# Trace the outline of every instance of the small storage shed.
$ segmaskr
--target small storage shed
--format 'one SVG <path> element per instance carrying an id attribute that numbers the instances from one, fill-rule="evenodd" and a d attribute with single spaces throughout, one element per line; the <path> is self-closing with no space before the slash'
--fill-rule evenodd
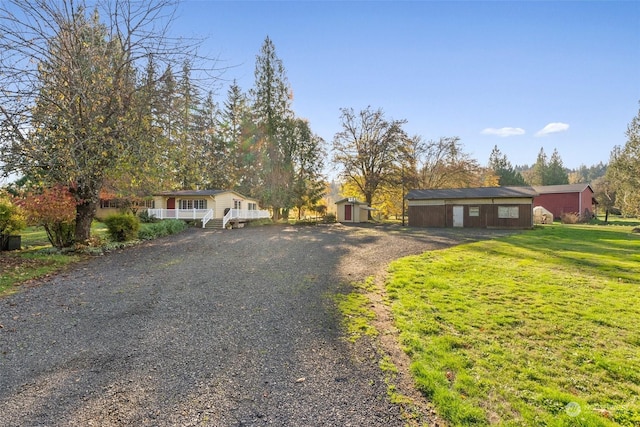
<path id="1" fill-rule="evenodd" d="M 365 222 L 368 220 L 368 212 L 372 209 L 366 203 L 353 198 L 346 198 L 335 202 L 337 209 L 337 221 L 340 222 L 356 223 Z"/>
<path id="2" fill-rule="evenodd" d="M 534 206 L 542 206 L 552 213 L 555 218 L 560 218 L 563 213 L 575 213 L 589 218 L 593 213 L 597 203 L 594 197 L 594 192 L 589 184 L 582 183 L 582 184 L 553 185 L 545 186 L 533 186 L 533 189 L 539 194 L 534 199 Z"/>
<path id="3" fill-rule="evenodd" d="M 530 187 L 482 187 L 480 188 L 436 189 L 428 190 L 411 190 L 407 195 L 409 226 L 420 227 L 459 227 L 482 228 L 513 228 L 524 229 L 533 227 L 533 198 L 538 194 Z"/>

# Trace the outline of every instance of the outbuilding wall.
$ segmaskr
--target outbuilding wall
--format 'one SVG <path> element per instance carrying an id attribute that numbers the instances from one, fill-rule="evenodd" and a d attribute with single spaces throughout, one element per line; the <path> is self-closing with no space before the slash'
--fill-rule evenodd
<path id="1" fill-rule="evenodd" d="M 556 219 L 560 218 L 563 213 L 580 213 L 580 198 L 582 193 L 555 193 L 541 194 L 534 198 L 534 206 L 542 206 L 551 212 Z M 586 206 L 591 210 L 591 197 L 589 197 L 589 204 Z"/>
<path id="2" fill-rule="evenodd" d="M 342 203 L 336 203 L 337 211 L 337 222 L 348 222 L 353 223 L 366 222 L 368 219 L 368 211 L 359 203 L 347 202 Z M 345 209 L 346 205 L 351 207 L 351 220 L 346 220 Z"/>
<path id="3" fill-rule="evenodd" d="M 420 227 L 453 227 L 453 214 L 454 206 L 463 206 L 463 228 L 511 228 L 524 229 L 533 227 L 533 207 L 529 198 L 527 202 L 521 199 L 499 201 L 488 200 L 452 200 L 410 201 L 408 206 L 409 226 Z M 517 208 L 518 218 L 500 218 L 499 209 L 506 206 Z M 470 215 L 473 208 L 473 213 L 478 215 Z"/>

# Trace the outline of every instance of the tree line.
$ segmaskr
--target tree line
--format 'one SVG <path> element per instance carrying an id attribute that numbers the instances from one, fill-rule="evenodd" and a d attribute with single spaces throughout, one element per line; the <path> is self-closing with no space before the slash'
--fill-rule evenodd
<path id="1" fill-rule="evenodd" d="M 198 65 L 197 42 L 187 44 L 171 37 L 167 31 L 176 4 L 170 0 L 143 2 L 117 0 L 89 8 L 85 2 L 50 2 L 46 0 L 27 1 L 4 1 L 0 6 L 0 103 L 0 163 L 4 175 L 19 174 L 23 188 L 35 190 L 61 185 L 71 193 L 76 207 L 75 241 L 87 241 L 101 193 L 105 190 L 123 197 L 146 195 L 158 190 L 215 188 L 230 189 L 258 198 L 263 206 L 271 208 L 276 219 L 292 208 L 316 205 L 324 190 L 324 141 L 313 133 L 308 122 L 296 116 L 292 109 L 292 94 L 282 62 L 277 56 L 273 42 L 267 37 L 256 59 L 254 87 L 245 92 L 235 83 L 231 84 L 222 105 L 218 105 L 211 92 L 202 89 L 217 79 L 210 75 L 215 66 L 208 62 Z"/>
<path id="2" fill-rule="evenodd" d="M 86 242 L 101 193 L 105 190 L 123 197 L 148 195 L 158 190 L 219 188 L 233 190 L 259 199 L 261 205 L 271 209 L 275 219 L 288 216 L 290 210 L 316 209 L 328 187 L 324 171 L 328 144 L 313 132 L 308 121 L 296 116 L 292 108 L 293 92 L 272 40 L 267 36 L 255 60 L 254 86 L 245 92 L 234 80 L 220 104 L 207 88 L 216 80 L 215 66 L 197 55 L 198 42 L 184 43 L 167 35 L 174 5 L 172 0 L 145 2 L 114 0 L 89 9 L 85 2 L 62 2 L 9 0 L 0 4 L 0 164 L 4 175 L 20 174 L 23 187 L 35 190 L 62 186 L 72 195 L 75 206 L 75 241 Z M 510 185 L 550 185 L 585 179 L 595 182 L 610 206 L 620 206 L 627 213 L 638 212 L 638 138 L 640 119 L 635 118 L 629 126 L 627 146 L 615 148 L 609 164 L 567 171 L 556 149 L 548 159 L 542 148 L 532 167 L 513 166 L 496 145 L 485 167 L 467 153 L 458 136 L 426 141 L 419 135 L 408 135 L 403 128 L 407 121 L 387 118 L 383 110 L 369 107 L 359 111 L 347 107 L 340 110 L 341 130 L 332 138 L 332 162 L 339 169 L 343 196 L 356 196 L 388 213 L 401 212 L 404 195 L 411 188 L 441 188 Z"/>

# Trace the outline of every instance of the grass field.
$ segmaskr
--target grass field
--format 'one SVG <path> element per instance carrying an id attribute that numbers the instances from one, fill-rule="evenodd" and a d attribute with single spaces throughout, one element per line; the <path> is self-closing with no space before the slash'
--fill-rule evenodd
<path id="1" fill-rule="evenodd" d="M 43 227 L 28 227 L 21 232 L 21 239 L 22 251 L 0 252 L 0 296 L 7 295 L 18 290 L 18 286 L 29 280 L 42 277 L 60 270 L 66 266 L 82 259 L 82 255 L 51 253 L 47 251 L 51 246 Z M 101 240 L 108 240 L 106 225 L 96 220 L 92 225 L 91 235 Z"/>
<path id="2" fill-rule="evenodd" d="M 412 359 L 412 370 L 418 387 L 436 405 L 440 415 L 454 425 L 527 425 L 572 426 L 640 425 L 640 236 L 632 234 L 629 226 L 552 225 L 504 238 L 475 243 L 398 260 L 391 265 L 387 288 L 395 319 L 401 332 L 401 342 Z"/>

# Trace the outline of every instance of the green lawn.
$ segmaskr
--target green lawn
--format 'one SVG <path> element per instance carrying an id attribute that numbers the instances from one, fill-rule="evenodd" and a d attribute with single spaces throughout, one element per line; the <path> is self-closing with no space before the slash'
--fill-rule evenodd
<path id="1" fill-rule="evenodd" d="M 71 253 L 67 254 L 51 253 L 47 251 L 51 246 L 43 227 L 28 227 L 21 232 L 23 249 L 20 251 L 0 252 L 0 296 L 7 295 L 18 290 L 20 285 L 29 280 L 42 277 L 60 270 L 69 264 L 79 261 L 83 256 Z M 107 228 L 102 222 L 93 221 L 91 235 L 102 241 L 108 241 Z M 144 228 L 150 224 L 143 224 Z"/>
<path id="2" fill-rule="evenodd" d="M 399 260 L 391 264 L 387 289 L 403 345 L 412 359 L 412 369 L 418 388 L 437 405 L 439 413 L 453 425 L 524 425 L 577 426 L 640 425 L 640 236 L 632 234 L 629 226 L 552 225 L 504 238 L 469 244 Z"/>
<path id="3" fill-rule="evenodd" d="M 81 257 L 77 255 L 72 255 L 50 254 L 32 251 L 25 251 L 15 252 L 0 252 L 0 297 L 10 294 L 18 290 L 18 286 L 29 280 L 42 277 L 60 270 L 68 264 L 79 261 Z"/>
<path id="4" fill-rule="evenodd" d="M 52 246 L 49 242 L 44 228 L 40 226 L 31 226 L 28 227 L 20 233 L 22 237 L 22 247 L 37 248 L 48 247 Z M 96 221 L 92 222 L 91 235 L 100 237 L 102 239 L 107 239 L 107 228 L 105 224 L 101 222 Z"/>

